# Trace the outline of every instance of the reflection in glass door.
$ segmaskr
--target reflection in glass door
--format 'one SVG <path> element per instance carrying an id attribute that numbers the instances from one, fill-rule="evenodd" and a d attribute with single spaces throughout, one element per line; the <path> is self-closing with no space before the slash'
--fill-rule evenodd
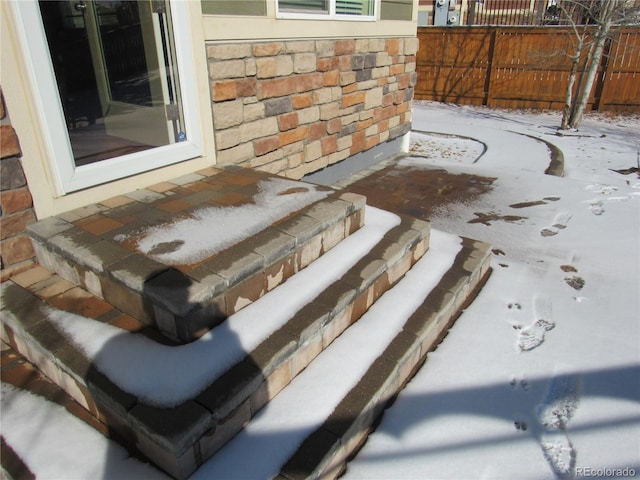
<path id="1" fill-rule="evenodd" d="M 80 166 L 175 143 L 185 139 L 171 24 L 171 18 L 164 2 L 147 0 L 54 1 L 46 0 L 39 4 L 75 163 Z"/>

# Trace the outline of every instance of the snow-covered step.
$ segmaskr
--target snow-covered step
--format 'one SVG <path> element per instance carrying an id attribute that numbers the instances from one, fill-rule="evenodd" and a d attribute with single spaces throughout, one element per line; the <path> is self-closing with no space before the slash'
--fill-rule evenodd
<path id="1" fill-rule="evenodd" d="M 262 296 L 308 265 L 363 225 L 365 199 L 361 196 L 238 167 L 213 168 L 42 220 L 28 227 L 40 264 L 146 324 L 154 325 L 166 336 L 181 343 L 192 341 L 226 318 Z"/>
<path id="2" fill-rule="evenodd" d="M 127 325 L 115 311 L 105 312 L 106 303 L 93 297 L 93 306 L 70 313 L 61 308 L 59 299 L 48 305 L 31 292 L 12 282 L 2 284 L 2 338 L 28 358 L 90 411 L 120 433 L 153 461 L 175 477 L 185 477 L 197 468 L 235 434 L 265 405 L 345 329 L 355 321 L 424 254 L 429 242 L 429 223 L 397 216 L 377 209 L 368 209 L 366 225 L 274 290 L 232 316 L 213 330 L 190 344 L 179 346 L 162 345 L 142 334 L 131 334 L 113 325 Z M 50 295 L 56 283 L 48 279 L 40 282 Z M 92 321 L 83 314 L 85 310 L 97 312 Z"/>
<path id="3" fill-rule="evenodd" d="M 489 274 L 490 245 L 432 230 L 430 250 L 398 284 L 384 294 L 361 319 L 327 348 L 231 441 L 193 475 L 194 479 L 218 478 L 233 479 L 260 478 L 297 479 L 338 477 L 350 456 L 359 449 L 389 402 L 413 375 L 446 334 L 460 310 L 467 303 Z M 247 461 L 247 452 L 251 452 L 251 461 Z"/>

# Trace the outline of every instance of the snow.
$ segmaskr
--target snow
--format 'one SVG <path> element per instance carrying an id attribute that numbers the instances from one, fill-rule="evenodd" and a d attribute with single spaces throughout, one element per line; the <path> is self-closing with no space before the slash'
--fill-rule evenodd
<path id="1" fill-rule="evenodd" d="M 258 182 L 258 192 L 253 198 L 253 203 L 230 207 L 207 207 L 196 210 L 190 216 L 166 225 L 150 227 L 137 241 L 137 248 L 152 258 L 168 265 L 195 264 L 230 246 L 263 230 L 274 222 L 303 207 L 326 197 L 330 190 L 318 190 L 315 186 L 287 179 L 274 178 Z M 118 236 L 118 241 L 127 240 L 126 235 Z"/>
<path id="2" fill-rule="evenodd" d="M 466 147 L 449 148 L 447 159 L 422 154 L 404 162 L 406 168 L 445 168 L 451 173 L 467 173 L 497 178 L 490 191 L 469 203 L 447 204 L 432 216 L 432 250 L 427 255 L 445 265 L 452 245 L 450 233 L 485 241 L 493 245 L 492 277 L 413 380 L 404 389 L 356 458 L 350 462 L 344 479 L 570 478 L 577 476 L 623 477 L 640 470 L 640 180 L 635 174 L 624 175 L 613 171 L 638 166 L 640 119 L 588 115 L 580 132 L 558 137 L 559 113 L 514 112 L 416 102 L 413 114 L 414 129 L 476 139 L 488 148 L 476 163 Z M 409 289 L 399 300 L 390 291 L 367 314 L 368 335 L 354 339 L 360 320 L 338 338 L 325 354 L 305 370 L 236 437 L 238 444 L 232 443 L 194 476 L 211 478 L 215 469 L 222 479 L 230 472 L 256 479 L 254 467 L 264 462 L 267 472 L 277 472 L 277 464 L 296 443 L 321 420 L 303 415 L 291 402 L 298 389 L 308 412 L 330 410 L 339 382 L 357 381 L 359 365 L 379 348 L 375 342 L 393 335 L 395 323 L 385 321 L 402 305 L 423 295 Z M 97 468 L 76 478 L 105 478 L 105 472 L 128 470 L 128 477 L 140 477 L 133 469 L 145 467 L 112 453 L 119 448 L 108 441 L 94 447 L 96 440 L 78 441 L 67 457 L 52 455 L 67 428 L 65 412 L 49 413 L 49 404 L 2 386 L 2 432 L 7 441 L 34 472 L 48 467 L 64 477 L 71 468 Z M 563 150 L 566 176 L 562 178 L 543 174 L 549 163 L 549 147 L 531 137 L 547 140 Z M 343 261 L 358 249 L 363 237 L 344 241 L 334 249 Z M 233 347 L 249 348 L 262 334 L 241 341 L 230 326 Z M 259 308 L 272 310 L 294 297 L 289 293 L 286 301 L 274 294 Z M 341 371 L 352 365 L 344 379 L 326 373 L 324 361 Z M 496 213 L 489 225 L 468 222 L 481 213 Z M 373 238 L 394 223 L 382 213 Z M 296 286 L 296 297 L 317 283 L 308 280 Z M 185 357 L 215 340 L 212 335 L 195 346 Z M 72 326 L 74 341 L 84 344 L 80 327 Z M 376 210 L 367 210 L 367 227 L 375 224 Z M 263 455 L 259 461 L 246 462 L 246 451 Z M 72 438 L 90 438 L 91 429 L 85 433 L 73 431 Z M 35 449 L 28 440 L 36 437 L 46 447 Z M 122 347 L 122 351 L 132 353 L 148 346 Z M 168 403 L 179 401 L 162 393 L 157 396 Z M 510 214 L 525 217 L 518 221 L 505 221 Z M 320 270 L 330 276 L 333 261 Z M 82 319 L 66 317 L 59 324 Z M 160 363 L 167 351 L 154 357 Z M 274 291 L 294 281 L 298 274 Z"/>
<path id="3" fill-rule="evenodd" d="M 166 478 L 150 466 L 130 457 L 127 451 L 66 411 L 64 407 L 45 400 L 40 396 L 20 390 L 3 383 L 1 388 L 2 396 L 2 438 L 17 452 L 36 478 L 61 479 L 107 479 L 120 480 L 124 478 L 149 479 Z"/>
<path id="4" fill-rule="evenodd" d="M 640 237 L 639 178 L 610 171 L 637 166 L 639 119 L 587 118 L 580 136 L 556 137 L 553 130 L 559 123 L 559 114 L 508 112 L 424 103 L 415 109 L 414 124 L 429 132 L 447 125 L 447 131 L 477 138 L 488 144 L 487 154 L 472 166 L 437 160 L 411 159 L 411 166 L 443 167 L 447 170 L 496 177 L 492 191 L 469 204 L 446 205 L 431 219 L 433 227 L 490 242 L 494 247 L 493 273 L 478 297 L 458 320 L 449 335 L 397 400 L 358 456 L 349 465 L 345 479 L 408 478 L 570 478 L 608 469 L 628 468 L 640 473 L 640 276 L 639 241 Z M 540 145 L 525 137 L 515 138 L 515 131 L 544 138 L 560 147 L 565 157 L 565 178 L 542 175 L 544 162 L 537 157 Z M 520 222 L 468 223 L 476 212 L 525 215 Z M 513 210 L 509 205 L 541 200 L 545 203 Z M 518 148 L 520 155 L 500 155 Z M 508 129 L 501 142 L 495 140 Z"/>

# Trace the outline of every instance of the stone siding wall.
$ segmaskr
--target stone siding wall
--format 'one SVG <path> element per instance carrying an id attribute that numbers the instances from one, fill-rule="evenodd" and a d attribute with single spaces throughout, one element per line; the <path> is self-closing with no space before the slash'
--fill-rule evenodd
<path id="1" fill-rule="evenodd" d="M 0 91 L 0 280 L 4 281 L 14 272 L 33 262 L 34 253 L 32 244 L 25 230 L 28 225 L 36 221 L 32 199 L 23 170 L 21 162 L 21 151 L 17 135 L 10 122 L 5 109 L 4 99 Z"/>
<path id="2" fill-rule="evenodd" d="M 297 179 L 405 134 L 410 130 L 413 93 L 416 80 L 416 55 L 418 44 L 417 38 L 317 40 L 286 41 L 262 43 L 211 44 L 207 46 L 217 157 L 219 163 L 247 166 Z"/>

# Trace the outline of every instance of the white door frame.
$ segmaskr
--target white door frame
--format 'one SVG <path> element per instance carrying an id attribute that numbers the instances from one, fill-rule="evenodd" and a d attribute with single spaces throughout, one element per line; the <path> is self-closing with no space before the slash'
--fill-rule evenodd
<path id="1" fill-rule="evenodd" d="M 196 94 L 197 90 L 194 74 L 193 54 L 189 34 L 188 2 L 170 1 L 176 53 L 186 137 L 185 141 L 143 151 L 77 167 L 72 152 L 64 114 L 37 0 L 25 0 L 12 3 L 17 20 L 16 28 L 23 51 L 29 77 L 42 119 L 42 125 L 47 125 L 42 133 L 50 154 L 56 189 L 61 194 L 66 194 L 201 156 L 203 151 Z"/>

